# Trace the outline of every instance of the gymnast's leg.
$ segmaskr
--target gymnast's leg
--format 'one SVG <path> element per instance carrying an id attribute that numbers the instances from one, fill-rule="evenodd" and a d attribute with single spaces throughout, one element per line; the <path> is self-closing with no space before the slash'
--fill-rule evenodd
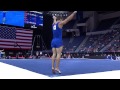
<path id="1" fill-rule="evenodd" d="M 61 55 L 63 48 L 63 46 L 60 46 L 62 47 L 56 48 L 57 53 L 56 62 L 56 66 L 55 71 L 57 71 L 60 75 L 61 73 L 61 72 L 59 68 L 60 61 Z"/>
<path id="2" fill-rule="evenodd" d="M 55 64 L 56 53 L 56 49 L 54 48 L 52 48 L 53 55 L 52 56 L 52 72 L 55 73 L 54 62 Z"/>

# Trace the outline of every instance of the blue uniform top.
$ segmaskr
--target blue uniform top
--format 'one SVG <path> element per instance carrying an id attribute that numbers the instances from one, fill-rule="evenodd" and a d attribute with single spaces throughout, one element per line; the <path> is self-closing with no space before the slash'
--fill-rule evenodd
<path id="1" fill-rule="evenodd" d="M 53 24 L 53 38 L 51 43 L 51 47 L 54 48 L 58 48 L 62 46 L 63 46 L 62 37 L 62 30 L 63 29 L 59 28 L 58 24 L 60 23 L 55 23 L 57 24 Z"/>
<path id="2" fill-rule="evenodd" d="M 60 23 L 55 23 L 57 24 L 53 24 L 53 39 L 58 39 L 62 40 L 62 30 L 63 29 L 59 28 L 58 24 Z"/>

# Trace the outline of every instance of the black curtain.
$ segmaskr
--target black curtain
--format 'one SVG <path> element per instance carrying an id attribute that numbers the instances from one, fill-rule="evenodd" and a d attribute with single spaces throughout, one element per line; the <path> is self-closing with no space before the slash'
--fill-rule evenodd
<path id="1" fill-rule="evenodd" d="M 83 11 L 78 11 L 77 14 L 77 20 L 82 21 L 83 19 Z"/>
<path id="2" fill-rule="evenodd" d="M 52 33 L 52 26 L 53 20 L 51 15 L 44 13 L 43 18 L 43 30 L 42 34 L 44 42 L 46 46 L 46 48 L 50 50 L 51 48 L 51 41 L 53 36 Z"/>

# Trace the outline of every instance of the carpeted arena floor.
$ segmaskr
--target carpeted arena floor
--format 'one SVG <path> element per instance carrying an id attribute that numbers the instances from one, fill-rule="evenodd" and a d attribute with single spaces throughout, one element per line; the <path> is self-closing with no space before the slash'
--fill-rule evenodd
<path id="1" fill-rule="evenodd" d="M 51 60 L 49 59 L 24 59 L 18 60 L 20 59 L 16 60 L 18 59 L 12 60 L 14 59 L 9 59 L 7 60 L 0 60 L 0 62 L 1 62 L 15 66 L 25 69 L 30 70 L 30 71 L 45 75 L 50 76 L 48 77 L 61 76 L 73 75 L 80 74 L 84 74 L 91 73 L 102 72 L 116 70 L 120 70 L 120 61 L 110 60 L 99 60 L 101 59 L 96 60 L 88 59 L 62 59 L 60 63 L 60 69 L 62 72 L 62 74 L 52 74 L 51 69 Z"/>

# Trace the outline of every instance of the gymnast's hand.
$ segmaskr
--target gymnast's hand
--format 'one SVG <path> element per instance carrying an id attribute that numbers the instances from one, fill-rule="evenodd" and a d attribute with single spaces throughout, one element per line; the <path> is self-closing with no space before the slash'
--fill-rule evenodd
<path id="1" fill-rule="evenodd" d="M 76 11 L 72 12 L 76 14 L 78 12 Z"/>
<path id="2" fill-rule="evenodd" d="M 56 20 L 56 16 L 53 16 L 53 19 Z"/>

